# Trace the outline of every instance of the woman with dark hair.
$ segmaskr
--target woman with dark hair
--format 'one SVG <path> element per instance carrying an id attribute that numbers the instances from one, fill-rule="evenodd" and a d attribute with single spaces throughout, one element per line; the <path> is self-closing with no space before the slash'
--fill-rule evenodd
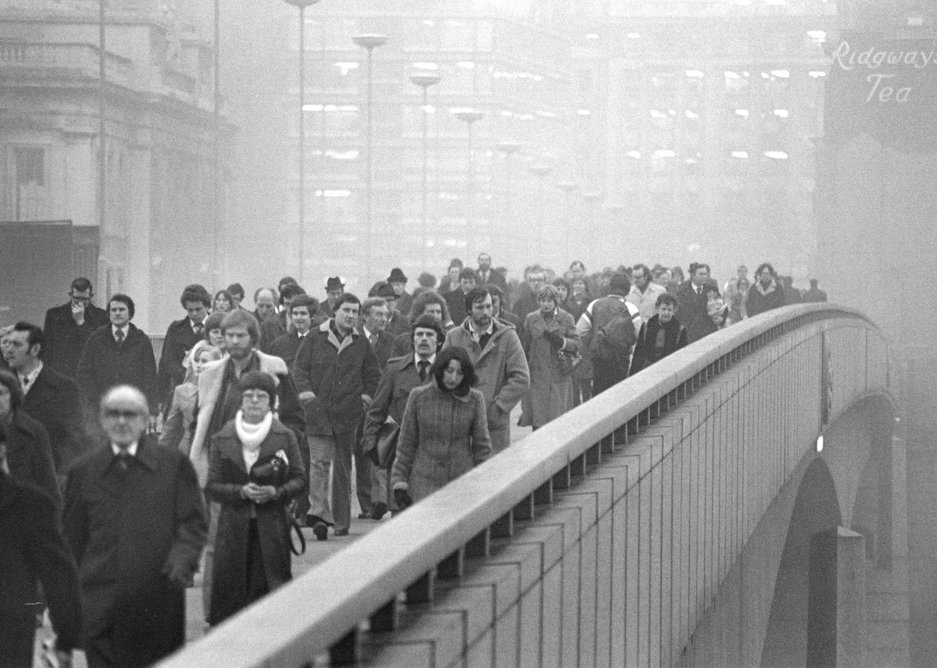
<path id="1" fill-rule="evenodd" d="M 206 318 L 204 322 L 204 340 L 212 346 L 219 349 L 224 353 L 226 345 L 225 338 L 222 329 L 222 323 L 227 314 L 225 313 L 213 313 Z"/>
<path id="2" fill-rule="evenodd" d="M 228 313 L 234 309 L 234 299 L 230 293 L 227 290 L 223 289 L 217 291 L 214 296 L 212 304 L 212 313 Z"/>
<path id="3" fill-rule="evenodd" d="M 55 503 L 57 509 L 61 509 L 61 498 L 56 478 L 54 461 L 48 434 L 44 426 L 22 410 L 23 393 L 18 378 L 10 370 L 0 369 L 0 424 L 5 428 L 6 438 L 6 459 L 10 475 L 17 480 L 34 484 L 46 492 Z"/>
<path id="4" fill-rule="evenodd" d="M 212 582 L 208 621 L 214 626 L 291 579 L 289 502 L 306 490 L 306 474 L 295 434 L 274 416 L 277 388 L 273 377 L 261 371 L 251 371 L 243 375 L 238 384 L 242 409 L 212 438 L 210 466 L 206 490 L 210 499 L 221 503 L 211 576 Z"/>
<path id="5" fill-rule="evenodd" d="M 467 352 L 459 347 L 451 347 L 438 352 L 432 371 L 435 382 L 420 386 L 411 391 L 403 417 L 391 479 L 394 499 L 400 509 L 424 498 L 487 459 L 491 451 L 484 395 L 473 387 L 477 382 L 477 376 Z"/>

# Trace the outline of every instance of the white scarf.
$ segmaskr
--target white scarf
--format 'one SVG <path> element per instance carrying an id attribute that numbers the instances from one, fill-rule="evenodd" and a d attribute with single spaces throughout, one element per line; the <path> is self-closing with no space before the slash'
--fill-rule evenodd
<path id="1" fill-rule="evenodd" d="M 235 427 L 238 438 L 242 445 L 242 452 L 248 472 L 258 458 L 261 444 L 267 436 L 271 427 L 273 416 L 272 412 L 268 411 L 261 423 L 254 424 L 246 423 L 243 417 L 243 411 L 239 410 L 235 417 Z"/>

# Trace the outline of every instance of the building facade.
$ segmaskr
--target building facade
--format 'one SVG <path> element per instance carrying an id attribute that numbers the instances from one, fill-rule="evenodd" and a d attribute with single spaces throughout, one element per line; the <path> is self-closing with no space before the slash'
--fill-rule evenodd
<path id="1" fill-rule="evenodd" d="M 57 226 L 82 244 L 75 258 L 60 258 L 59 269 L 88 276 L 95 284 L 99 304 L 116 291 L 129 293 L 138 304 L 136 322 L 146 330 L 160 330 L 178 311 L 177 296 L 187 282 L 200 282 L 211 288 L 218 281 L 222 259 L 218 252 L 224 195 L 224 176 L 219 169 L 232 128 L 215 112 L 212 45 L 171 9 L 171 3 L 126 0 L 106 3 L 104 65 L 101 79 L 99 2 L 13 1 L 0 8 L 0 220 L 23 231 L 53 219 L 71 224 Z M 30 299 L 37 310 L 61 301 L 68 284 L 48 284 L 52 271 L 32 263 L 42 254 L 25 251 L 17 256 L 18 266 L 4 268 L 18 275 L 32 276 L 35 293 Z M 11 307 L 9 317 L 21 317 L 24 311 Z"/>
<path id="2" fill-rule="evenodd" d="M 623 239 L 616 249 L 626 259 L 685 265 L 694 260 L 712 262 L 718 276 L 731 277 L 740 262 L 773 261 L 778 270 L 804 281 L 813 269 L 816 242 L 813 211 L 815 143 L 822 133 L 823 87 L 830 61 L 823 48 L 835 26 L 835 3 L 821 0 L 754 0 L 715 2 L 679 2 L 672 0 L 633 2 L 620 1 L 579 3 L 577 42 L 577 76 L 589 104 L 582 111 L 589 126 L 578 135 L 578 156 L 604 195 L 603 237 Z M 597 155 L 604 157 L 604 165 L 594 162 Z"/>

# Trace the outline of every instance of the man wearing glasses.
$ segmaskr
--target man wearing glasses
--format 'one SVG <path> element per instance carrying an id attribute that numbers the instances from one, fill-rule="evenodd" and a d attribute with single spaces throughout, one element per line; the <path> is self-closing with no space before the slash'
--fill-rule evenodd
<path id="1" fill-rule="evenodd" d="M 78 564 L 84 619 L 84 646 L 89 667 L 150 665 L 179 648 L 185 642 L 185 588 L 191 583 L 208 530 L 202 497 L 193 467 L 183 453 L 148 442 L 143 438 L 150 414 L 146 397 L 136 387 L 121 385 L 107 391 L 100 403 L 100 419 L 107 443 L 79 459 L 68 473 L 63 520 L 64 533 Z"/>
<path id="2" fill-rule="evenodd" d="M 78 361 L 85 343 L 92 332 L 108 323 L 107 312 L 91 303 L 93 295 L 92 283 L 86 278 L 80 277 L 73 280 L 70 287 L 69 302 L 47 310 L 43 327 L 46 339 L 43 354 L 43 361 L 56 371 L 74 380 L 76 376 Z"/>

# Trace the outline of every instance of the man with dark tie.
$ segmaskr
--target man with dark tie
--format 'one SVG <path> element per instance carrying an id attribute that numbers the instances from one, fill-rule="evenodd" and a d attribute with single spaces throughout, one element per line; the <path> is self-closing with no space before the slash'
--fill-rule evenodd
<path id="1" fill-rule="evenodd" d="M 84 620 L 84 646 L 89 668 L 151 665 L 176 650 L 185 642 L 185 590 L 195 573 L 208 530 L 202 496 L 191 462 L 180 451 L 148 443 L 143 438 L 150 412 L 145 395 L 135 388 L 123 384 L 107 391 L 100 403 L 100 419 L 107 443 L 78 460 L 68 474 L 63 517 L 64 534 L 78 562 Z"/>
<path id="2" fill-rule="evenodd" d="M 678 307 L 678 318 L 687 330 L 687 342 L 691 343 L 702 338 L 713 331 L 712 321 L 707 310 L 707 296 L 705 286 L 709 282 L 710 274 L 709 265 L 701 263 L 692 263 L 689 267 L 690 278 L 681 284 L 677 291 Z"/>
<path id="3" fill-rule="evenodd" d="M 290 324 L 288 331 L 274 340 L 270 347 L 269 353 L 280 358 L 286 363 L 287 367 L 291 367 L 297 351 L 303 339 L 311 329 L 314 324 L 320 324 L 317 320 L 321 317 L 318 311 L 319 303 L 315 298 L 305 294 L 301 294 L 292 298 L 288 307 L 289 320 Z"/>
<path id="4" fill-rule="evenodd" d="M 503 292 L 507 291 L 507 286 L 505 278 L 501 273 L 491 267 L 492 262 L 490 254 L 483 252 L 478 255 L 478 268 L 476 271 L 476 284 L 483 287 L 493 285 L 498 287 Z"/>
<path id="5" fill-rule="evenodd" d="M 77 382 L 85 403 L 85 417 L 89 435 L 99 433 L 99 424 L 91 424 L 102 396 L 113 386 L 126 384 L 136 386 L 146 396 L 151 414 L 151 426 L 155 427 L 158 403 L 157 372 L 152 345 L 147 335 L 131 323 L 135 313 L 134 301 L 127 295 L 119 293 L 110 297 L 108 308 L 110 324 L 100 328 L 89 337 L 78 364 Z"/>
<path id="6" fill-rule="evenodd" d="M 86 341 L 95 330 L 107 324 L 108 320 L 107 311 L 92 304 L 93 292 L 92 283 L 86 278 L 80 277 L 74 279 L 71 284 L 68 303 L 49 309 L 46 313 L 43 327 L 46 337 L 46 344 L 43 351 L 44 362 L 57 371 L 69 378 L 74 379 L 77 372 L 77 365 Z"/>
<path id="7" fill-rule="evenodd" d="M 11 370 L 17 374 L 23 393 L 22 409 L 45 427 L 49 437 L 57 475 L 62 478 L 72 462 L 86 450 L 88 445 L 85 435 L 79 391 L 75 381 L 55 371 L 41 359 L 45 343 L 44 333 L 38 326 L 25 322 L 17 322 L 8 338 L 8 344 L 4 350 L 4 356 Z"/>
<path id="8" fill-rule="evenodd" d="M 173 389 L 183 381 L 186 369 L 181 365 L 188 351 L 200 340 L 204 338 L 204 323 L 211 305 L 211 296 L 203 285 L 193 284 L 185 287 L 180 298 L 180 303 L 187 313 L 186 317 L 171 323 L 167 329 L 158 368 L 159 399 L 161 405 L 168 407 L 171 401 Z"/>
<path id="9" fill-rule="evenodd" d="M 377 436 L 381 427 L 388 418 L 401 425 L 405 407 L 411 390 L 431 380 L 432 376 L 431 370 L 437 353 L 445 338 L 444 330 L 433 315 L 423 315 L 415 320 L 412 333 L 413 351 L 388 363 L 387 370 L 382 376 L 374 399 L 367 413 L 362 440 L 362 451 L 367 454 L 376 447 Z M 389 508 L 393 509 L 393 499 L 389 492 L 389 470 L 373 466 L 371 478 L 371 519 L 381 519 Z"/>

